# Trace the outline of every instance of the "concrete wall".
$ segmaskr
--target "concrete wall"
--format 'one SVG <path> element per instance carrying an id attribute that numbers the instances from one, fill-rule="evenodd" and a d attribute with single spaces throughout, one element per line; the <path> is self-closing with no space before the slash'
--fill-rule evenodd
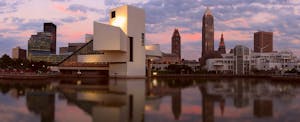
<path id="1" fill-rule="evenodd" d="M 86 62 L 89 63 L 106 62 L 127 62 L 128 60 L 128 55 L 127 57 L 126 53 L 114 52 L 106 52 L 103 54 L 98 54 L 82 55 L 78 55 L 78 62 L 82 63 Z"/>
<path id="2" fill-rule="evenodd" d="M 127 64 L 123 63 L 125 64 L 110 64 L 109 67 L 109 76 L 114 77 L 115 76 L 126 77 L 127 75 L 127 71 L 128 69 Z"/>
<path id="3" fill-rule="evenodd" d="M 126 52 L 127 50 L 127 45 L 128 39 L 124 32 L 118 27 L 108 25 L 100 23 L 94 22 L 94 37 L 93 50 L 102 51 L 121 51 Z"/>
<path id="4" fill-rule="evenodd" d="M 129 69 L 127 73 L 127 75 L 132 76 L 145 76 L 145 62 L 146 58 L 145 53 L 145 47 L 146 46 L 142 45 L 142 33 L 146 34 L 145 33 L 145 13 L 143 9 L 138 8 L 130 6 L 128 6 L 128 19 L 127 32 L 128 36 L 130 36 L 134 38 L 134 57 L 133 62 L 129 62 L 128 65 Z"/>

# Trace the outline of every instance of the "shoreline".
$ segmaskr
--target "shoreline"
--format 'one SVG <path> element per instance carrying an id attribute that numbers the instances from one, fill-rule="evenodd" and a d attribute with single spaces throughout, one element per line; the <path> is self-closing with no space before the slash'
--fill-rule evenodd
<path id="1" fill-rule="evenodd" d="M 188 78 L 207 79 L 213 79 L 232 78 L 270 78 L 271 80 L 278 81 L 300 81 L 300 76 L 293 76 L 273 75 L 225 75 L 207 74 L 167 74 L 163 75 L 158 75 L 150 77 L 147 78 Z M 11 80 L 40 80 L 58 78 L 115 78 L 113 77 L 109 77 L 101 75 L 80 75 L 82 76 L 74 75 L 64 75 L 56 74 L 58 75 L 48 74 L 0 74 L 0 79 Z"/>

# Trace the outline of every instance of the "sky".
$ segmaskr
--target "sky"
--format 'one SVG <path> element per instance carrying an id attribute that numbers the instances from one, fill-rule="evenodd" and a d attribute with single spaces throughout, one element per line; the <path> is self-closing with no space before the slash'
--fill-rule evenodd
<path id="1" fill-rule="evenodd" d="M 57 25 L 57 47 L 65 46 L 69 43 L 74 42 L 84 42 L 84 34 L 93 34 L 93 21 L 104 23 L 108 23 L 109 17 L 109 10 L 116 7 L 127 4 L 137 6 L 145 9 L 146 15 L 146 44 L 160 44 L 162 52 L 170 53 L 171 47 L 171 37 L 175 28 L 178 28 L 181 36 L 182 58 L 190 60 L 196 60 L 201 56 L 202 24 L 202 17 L 207 7 L 210 8 L 214 17 L 215 31 L 215 50 L 217 50 L 222 32 L 224 35 L 225 43 L 227 51 L 231 49 L 236 45 L 244 45 L 253 50 L 253 33 L 257 31 L 270 31 L 274 32 L 273 42 L 274 44 L 274 50 L 279 51 L 288 50 L 292 51 L 298 56 L 300 56 L 300 0 L 0 0 L 0 55 L 7 54 L 11 54 L 12 48 L 18 46 L 27 49 L 27 42 L 30 36 L 38 32 L 42 31 L 44 22 L 52 22 Z"/>

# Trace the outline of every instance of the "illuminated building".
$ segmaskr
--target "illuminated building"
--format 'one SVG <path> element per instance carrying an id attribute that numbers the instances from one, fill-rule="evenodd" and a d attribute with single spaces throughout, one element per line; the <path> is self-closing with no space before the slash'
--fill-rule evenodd
<path id="1" fill-rule="evenodd" d="M 109 24 L 105 24 L 94 22 L 94 32 L 92 36 L 93 40 L 88 42 L 87 44 L 83 46 L 62 62 L 60 64 L 59 68 L 62 70 L 73 70 L 70 72 L 85 70 L 108 71 L 108 75 L 112 77 L 145 77 L 145 62 L 146 58 L 145 53 L 145 14 L 144 10 L 133 6 L 125 5 L 111 10 Z M 84 46 L 90 46 L 93 51 L 100 52 L 96 53 L 81 54 L 82 49 L 87 48 Z M 101 66 L 100 64 L 105 64 L 105 66 Z M 71 67 L 66 67 L 67 64 Z"/>
<path id="2" fill-rule="evenodd" d="M 214 18 L 212 14 L 210 9 L 208 8 L 207 8 L 203 16 L 202 23 L 202 57 L 204 57 L 209 54 L 214 52 Z"/>

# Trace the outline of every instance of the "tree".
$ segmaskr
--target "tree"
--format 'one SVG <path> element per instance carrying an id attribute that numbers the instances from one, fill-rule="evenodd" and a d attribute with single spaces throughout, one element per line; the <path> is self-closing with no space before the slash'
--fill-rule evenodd
<path id="1" fill-rule="evenodd" d="M 167 68 L 167 69 L 169 72 L 179 74 L 183 72 L 184 73 L 188 73 L 192 72 L 192 68 L 186 65 L 180 65 L 174 64 L 170 64 Z"/>
<path id="2" fill-rule="evenodd" d="M 6 54 L 4 54 L 0 59 L 0 68 L 12 68 L 14 63 L 14 61 Z"/>

